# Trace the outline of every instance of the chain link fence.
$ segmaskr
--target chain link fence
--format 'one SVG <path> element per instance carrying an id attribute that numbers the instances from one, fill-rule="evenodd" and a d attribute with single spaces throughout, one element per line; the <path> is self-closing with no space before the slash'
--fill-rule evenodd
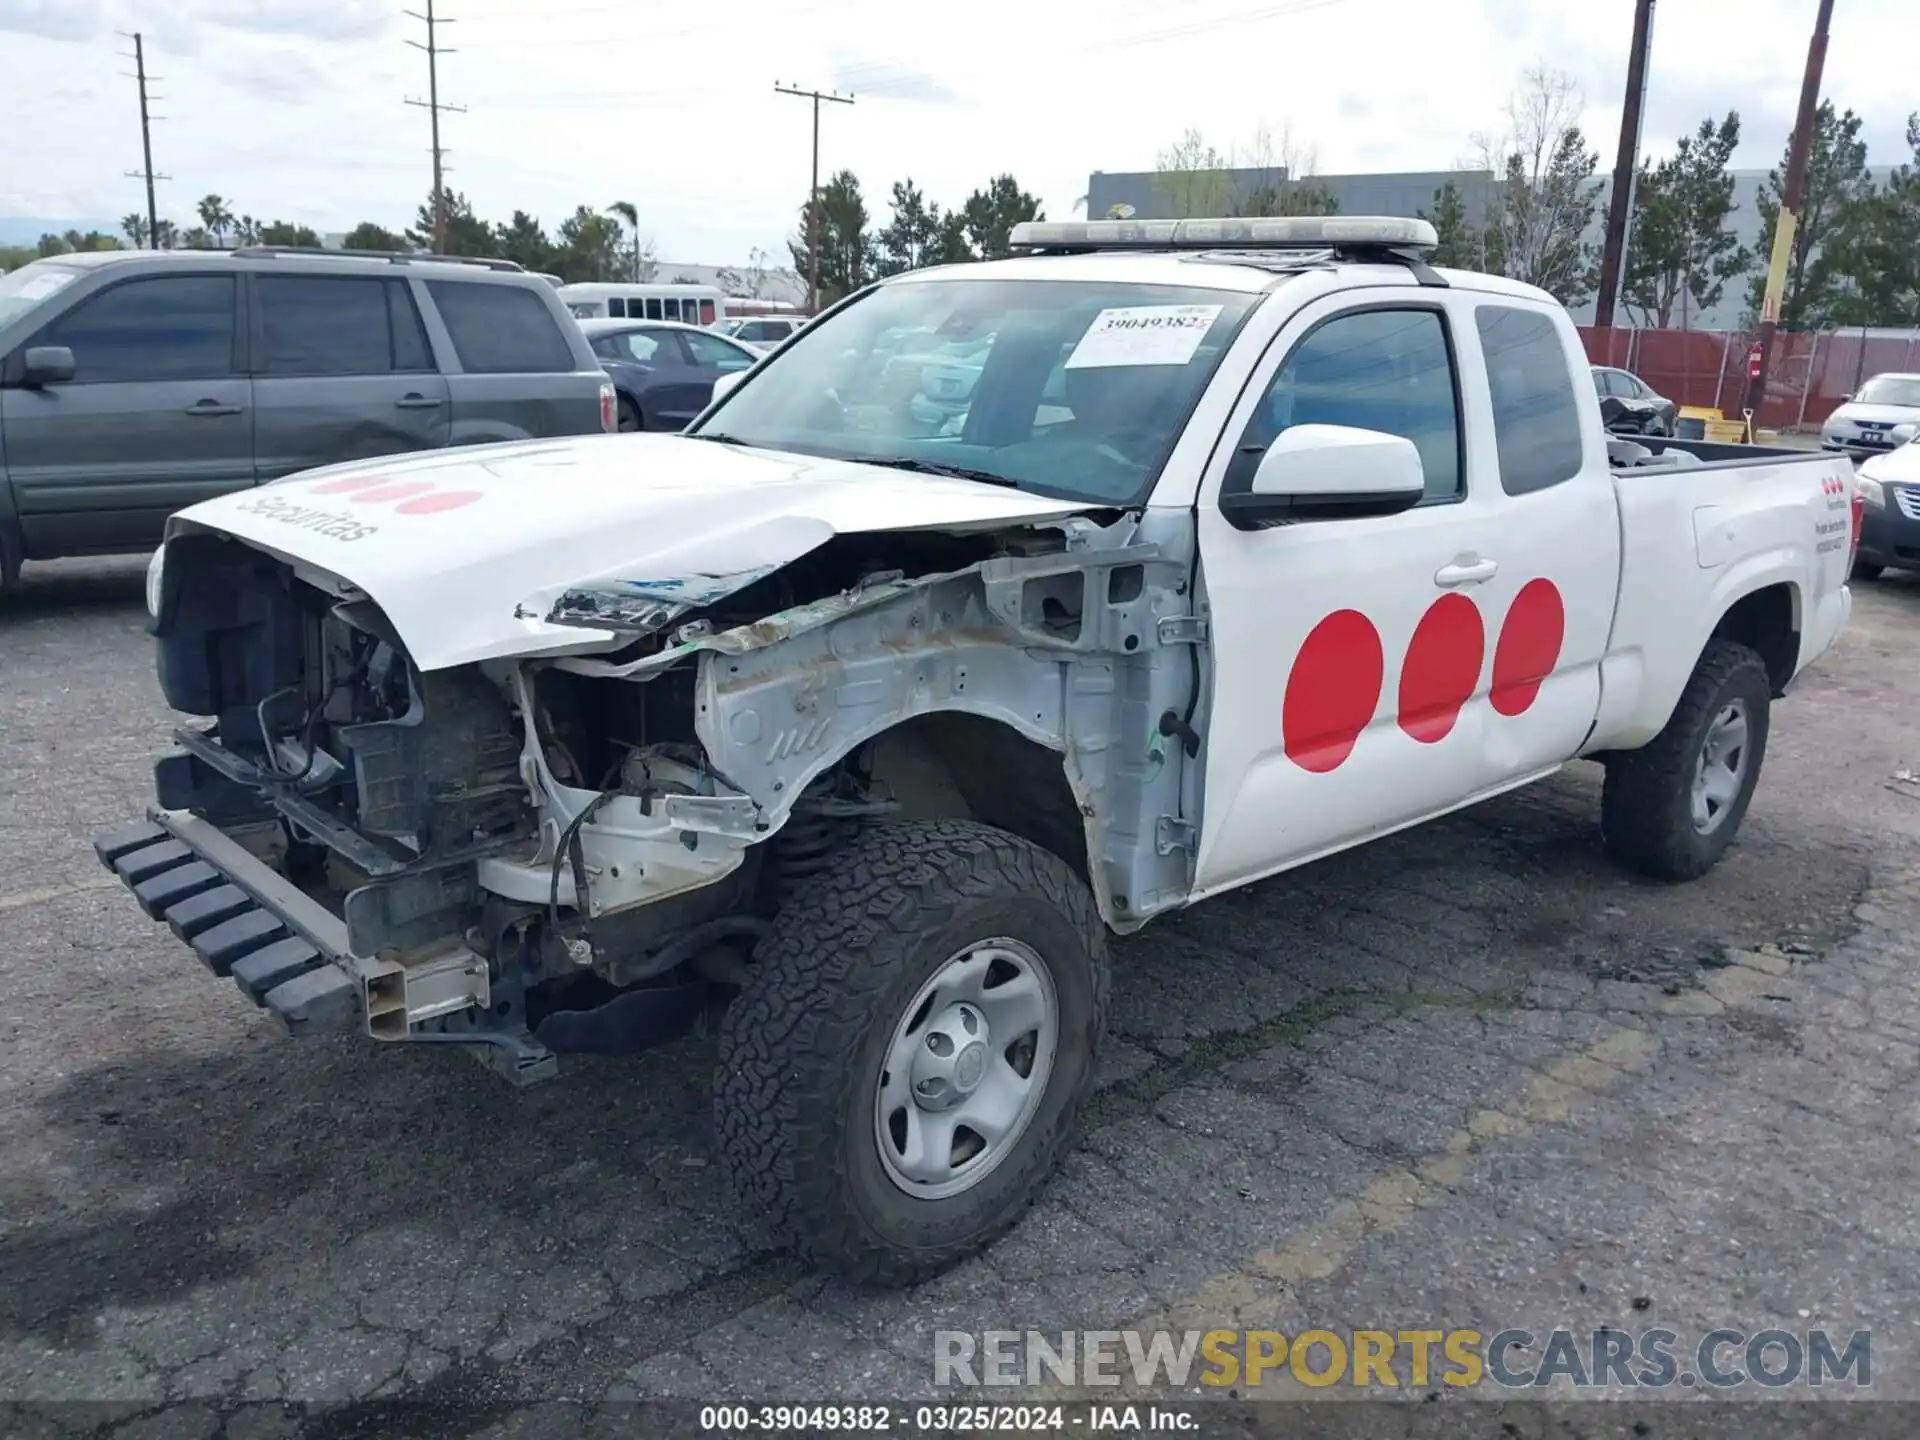
<path id="1" fill-rule="evenodd" d="M 1920 371 L 1920 329 L 1851 329 L 1775 334 L 1765 398 L 1756 425 L 1775 430 L 1815 429 L 1867 379 L 1879 373 Z M 1615 328 L 1605 331 L 1582 325 L 1581 334 L 1591 363 L 1629 370 L 1662 395 L 1681 405 L 1718 409 L 1730 419 L 1739 419 L 1746 399 L 1748 355 L 1755 338 L 1753 332 Z"/>

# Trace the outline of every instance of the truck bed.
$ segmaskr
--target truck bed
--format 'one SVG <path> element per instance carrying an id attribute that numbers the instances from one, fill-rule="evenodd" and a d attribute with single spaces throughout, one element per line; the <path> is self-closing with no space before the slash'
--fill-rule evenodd
<path id="1" fill-rule="evenodd" d="M 1785 448 L 1669 439 L 1609 441 L 1622 535 L 1622 574 L 1598 720 L 1584 753 L 1638 747 L 1658 732 L 1653 718 L 1668 716 L 1714 627 L 1739 606 L 1747 613 L 1769 605 L 1788 618 L 1798 644 L 1766 658 L 1782 691 L 1809 658 L 1822 652 L 1847 621 L 1854 521 L 1852 463 L 1842 456 Z M 1700 626 L 1701 634 L 1676 636 L 1676 627 Z"/>

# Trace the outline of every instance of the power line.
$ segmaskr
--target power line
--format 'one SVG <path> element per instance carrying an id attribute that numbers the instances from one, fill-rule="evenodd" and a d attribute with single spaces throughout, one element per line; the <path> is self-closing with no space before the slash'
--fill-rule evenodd
<path id="1" fill-rule="evenodd" d="M 150 114 L 150 100 L 160 98 L 149 94 L 150 77 L 145 70 L 143 40 L 141 32 L 117 32 L 134 42 L 133 56 L 122 56 L 134 60 L 137 69 L 129 78 L 137 79 L 143 155 L 143 169 L 126 172 L 129 177 L 144 180 L 147 206 L 147 235 L 149 248 L 160 249 L 155 182 L 172 177 L 155 173 L 153 167 L 150 126 L 152 121 L 163 117 Z"/>
<path id="2" fill-rule="evenodd" d="M 818 262 L 819 258 L 820 200 L 818 177 L 819 162 L 820 107 L 823 101 L 853 105 L 854 96 L 782 85 L 776 82 L 774 93 L 812 100 L 813 117 L 812 169 L 808 208 L 809 314 L 817 314 L 819 309 Z"/>
<path id="3" fill-rule="evenodd" d="M 446 169 L 440 135 L 440 115 L 442 111 L 465 114 L 466 107 L 443 104 L 439 98 L 437 79 L 437 62 L 440 55 L 458 53 L 439 45 L 437 35 L 438 26 L 454 23 L 450 20 L 436 18 L 433 0 L 425 0 L 425 14 L 408 10 L 405 14 L 424 23 L 427 37 L 425 43 L 408 39 L 407 45 L 425 52 L 428 59 L 429 93 L 428 100 L 406 99 L 406 104 L 430 110 L 431 148 L 433 171 L 431 208 L 433 252 L 446 252 L 446 214 L 444 176 Z"/>

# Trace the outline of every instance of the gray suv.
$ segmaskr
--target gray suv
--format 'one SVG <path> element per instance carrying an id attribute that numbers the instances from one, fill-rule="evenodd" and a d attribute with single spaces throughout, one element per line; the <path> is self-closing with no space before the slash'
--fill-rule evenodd
<path id="1" fill-rule="evenodd" d="M 200 500 L 323 465 L 440 447 L 596 432 L 615 428 L 614 390 L 552 286 L 510 262 L 257 247 L 231 251 L 103 252 L 42 259 L 0 277 L 0 583 L 12 583 L 23 560 L 143 551 L 157 546 L 167 516 Z"/>

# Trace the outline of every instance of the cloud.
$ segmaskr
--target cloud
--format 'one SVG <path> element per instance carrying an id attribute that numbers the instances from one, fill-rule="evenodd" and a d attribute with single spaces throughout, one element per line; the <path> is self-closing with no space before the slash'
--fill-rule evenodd
<path id="1" fill-rule="evenodd" d="M 324 71 L 300 52 L 288 49 L 256 48 L 241 56 L 216 62 L 211 69 L 221 81 L 254 98 L 272 103 L 301 104 L 314 99 L 325 92 L 328 82 Z"/>
<path id="2" fill-rule="evenodd" d="M 951 105 L 961 103 L 962 97 L 957 91 L 926 72 L 892 60 L 862 61 L 841 57 L 836 59 L 831 72 L 832 86 L 844 93 L 933 105 Z"/>
<path id="3" fill-rule="evenodd" d="M 194 17 L 205 24 L 252 34 L 334 42 L 364 40 L 382 33 L 396 20 L 397 8 L 377 0 L 338 0 L 334 3 L 317 3 L 313 0 L 208 0 L 195 7 Z"/>
<path id="4" fill-rule="evenodd" d="M 73 41 L 92 39 L 105 28 L 106 15 L 103 0 L 0 0 L 0 32 L 9 32 L 56 40 Z"/>

